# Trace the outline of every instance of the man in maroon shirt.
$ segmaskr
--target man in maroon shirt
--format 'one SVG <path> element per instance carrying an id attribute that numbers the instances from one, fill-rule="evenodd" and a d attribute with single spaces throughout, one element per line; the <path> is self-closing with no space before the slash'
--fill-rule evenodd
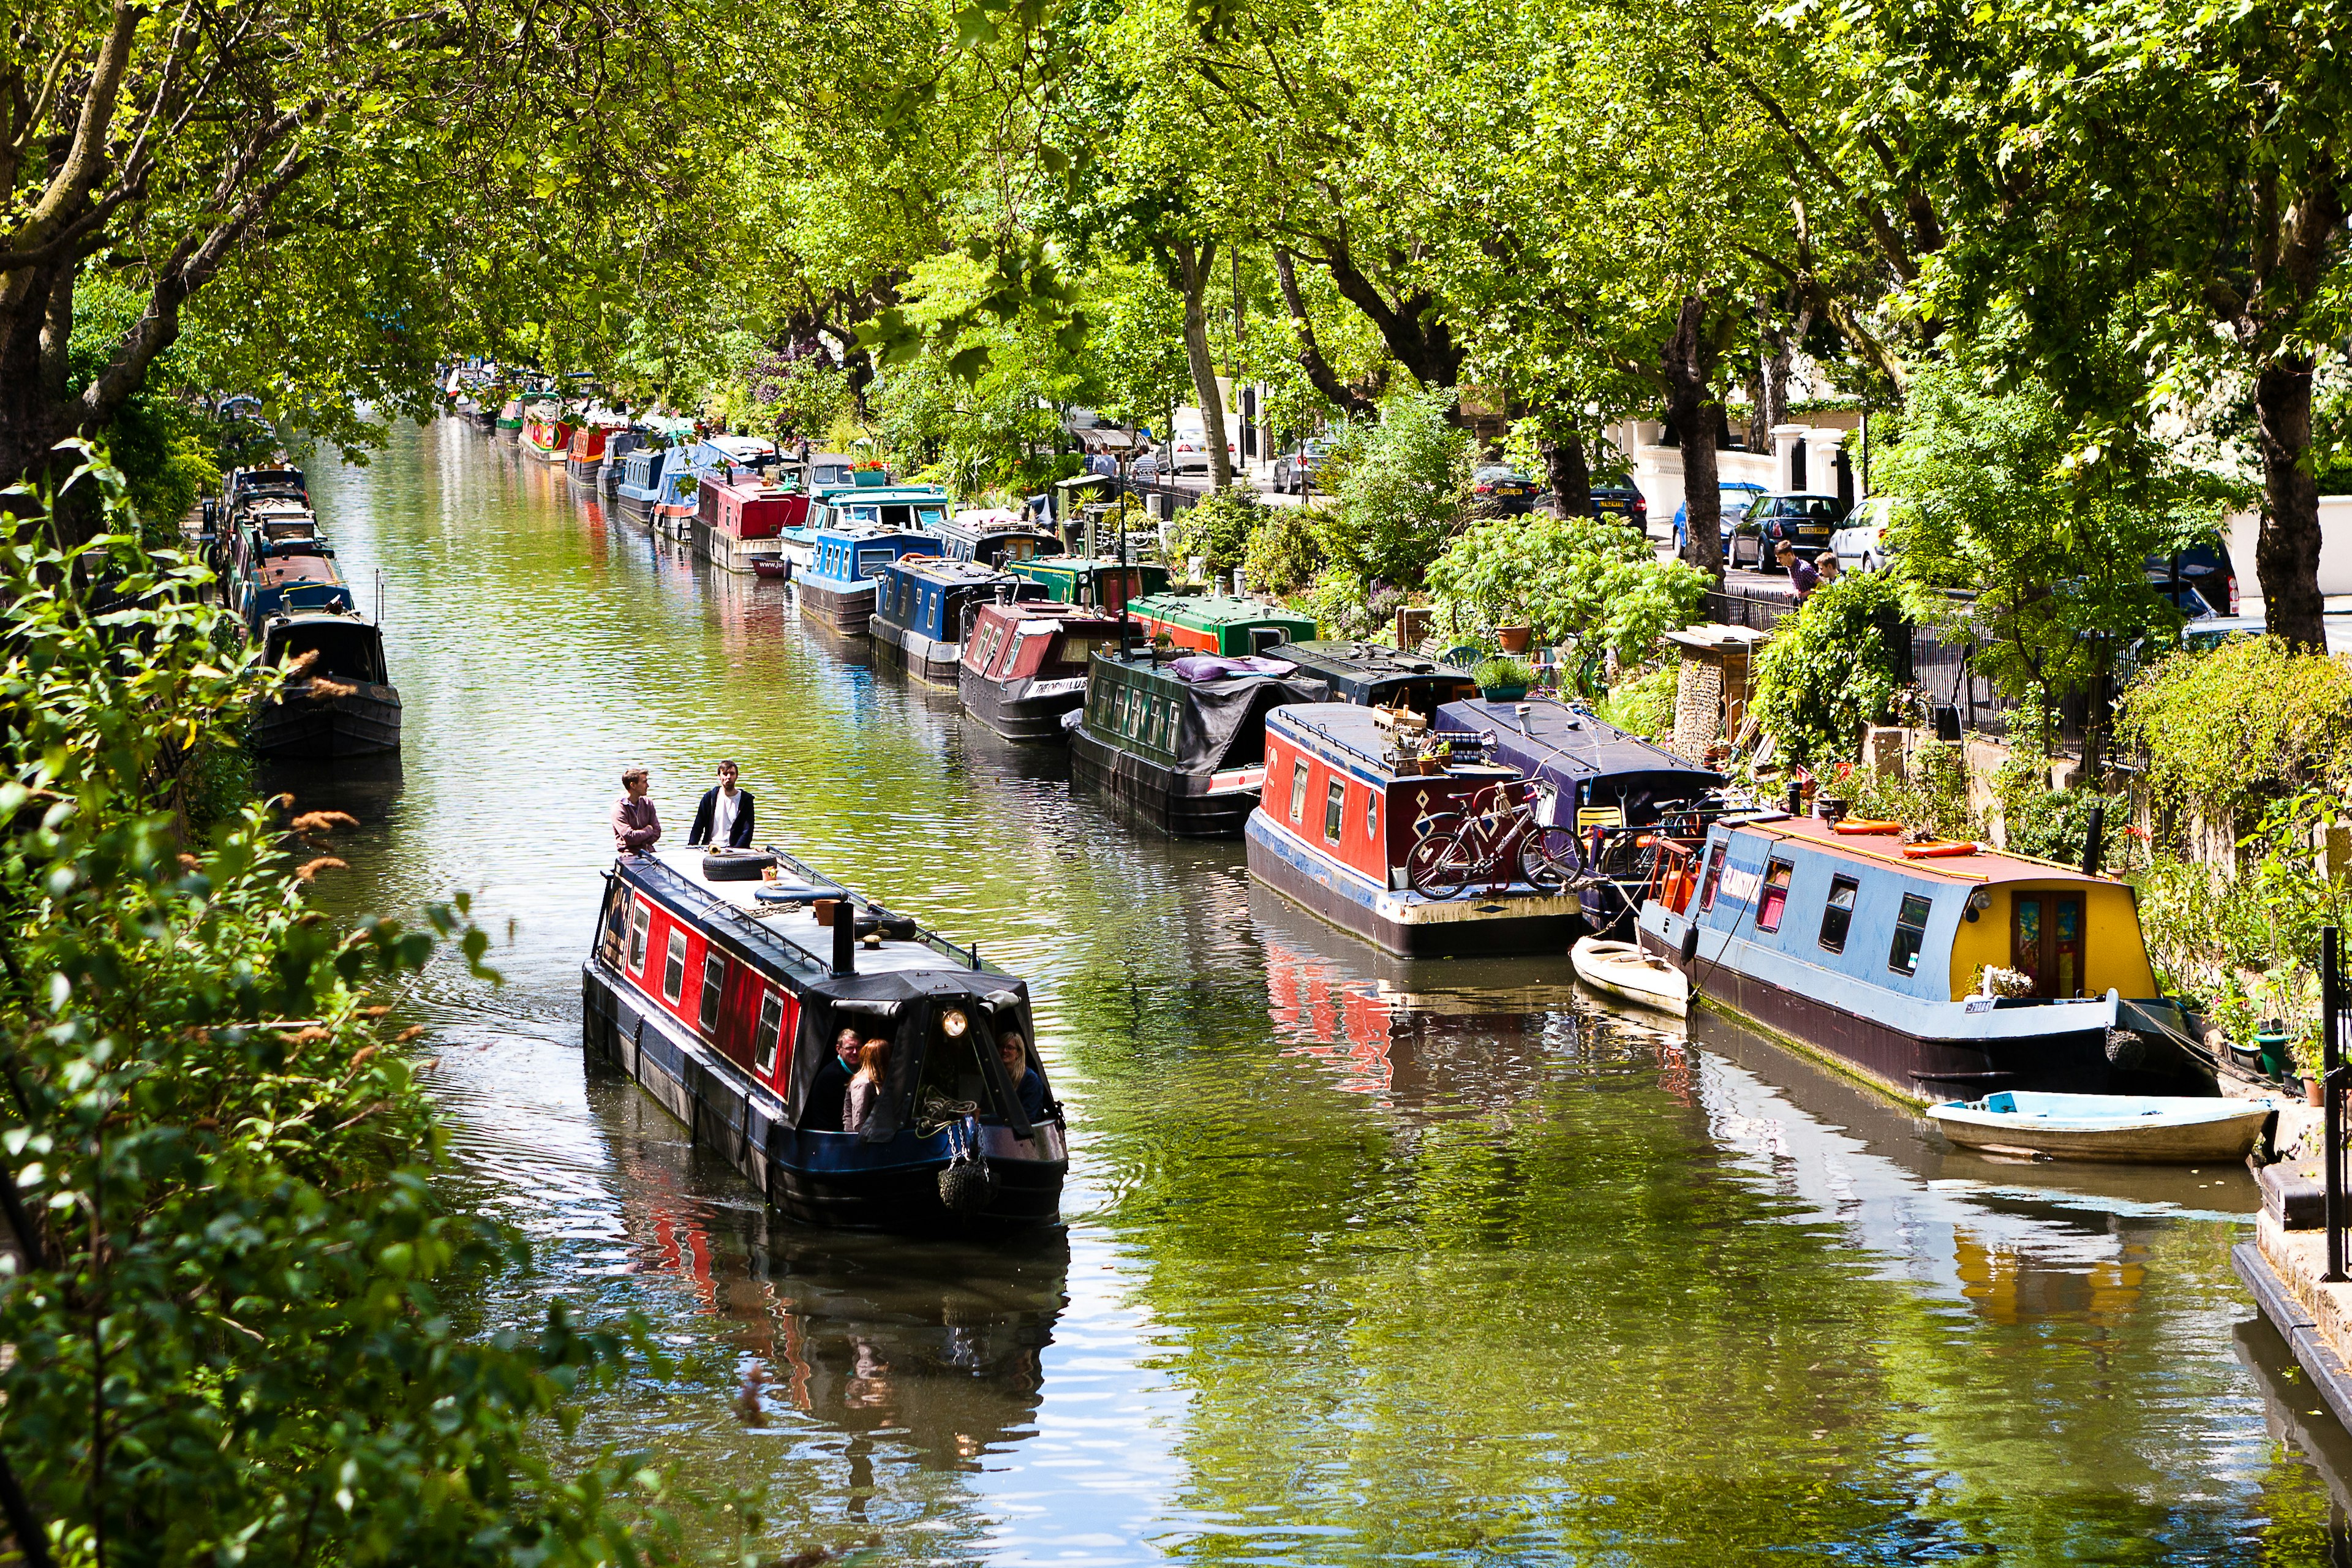
<path id="1" fill-rule="evenodd" d="M 618 854 L 648 850 L 659 840 L 661 830 L 655 806 L 649 796 L 649 776 L 646 769 L 631 768 L 621 774 L 625 795 L 615 803 L 611 818 Z"/>

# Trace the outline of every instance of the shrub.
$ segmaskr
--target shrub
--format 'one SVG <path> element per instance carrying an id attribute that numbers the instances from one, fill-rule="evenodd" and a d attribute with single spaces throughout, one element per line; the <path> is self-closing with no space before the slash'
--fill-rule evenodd
<path id="1" fill-rule="evenodd" d="M 1598 712 L 1604 721 L 1633 734 L 1654 738 L 1668 733 L 1673 727 L 1680 669 L 1679 664 L 1669 662 L 1622 680 L 1612 689 Z"/>
<path id="2" fill-rule="evenodd" d="M 1253 585 L 1271 594 L 1286 595 L 1299 592 L 1311 584 L 1328 557 L 1319 531 L 1326 520 L 1323 513 L 1302 508 L 1266 508 L 1249 541 L 1245 554 L 1246 580 Z"/>
<path id="3" fill-rule="evenodd" d="M 1818 763 L 1848 755 L 1858 742 L 1861 726 L 1885 717 L 1896 691 L 1898 671 L 1889 633 L 1903 623 L 1896 588 L 1884 574 L 1856 574 L 1842 578 L 1812 594 L 1796 616 L 1782 620 L 1757 659 L 1751 706 L 1764 730 L 1774 738 L 1785 756 L 1801 763 Z"/>
<path id="4" fill-rule="evenodd" d="M 1483 688 L 1511 687 L 1526 687 L 1533 684 L 1535 676 L 1532 667 L 1523 660 L 1505 656 L 1495 656 L 1483 660 L 1472 669 L 1472 678 Z"/>
<path id="5" fill-rule="evenodd" d="M 1328 468 L 1337 480 L 1327 480 L 1339 499 L 1339 522 L 1326 534 L 1329 556 L 1361 578 L 1413 587 L 1469 514 L 1471 457 L 1469 435 L 1451 423 L 1454 394 L 1449 389 L 1410 389 L 1392 394 L 1381 403 L 1378 423 L 1346 426 L 1335 434 Z"/>
<path id="6" fill-rule="evenodd" d="M 1302 608 L 1317 622 L 1321 637 L 1346 641 L 1380 641 L 1392 626 L 1395 610 L 1403 601 L 1403 595 L 1385 584 L 1376 589 L 1342 566 L 1326 566 L 1303 598 Z"/>
<path id="7" fill-rule="evenodd" d="M 2262 801 L 2287 795 L 2313 784 L 2342 784 L 2352 773 L 2352 666 L 2326 654 L 2295 652 L 2278 638 L 2231 637 L 2210 652 L 2178 652 L 2139 673 L 2118 704 L 2117 735 L 2144 752 L 2147 786 L 2160 804 L 2195 805 L 2203 812 L 2233 821 Z"/>
<path id="8" fill-rule="evenodd" d="M 1171 547 L 1180 562 L 1197 557 L 1206 558 L 1210 572 L 1227 573 L 1244 563 L 1252 537 L 1265 515 L 1251 490 L 1238 482 L 1226 489 L 1205 494 L 1194 506 L 1180 513 L 1171 527 Z"/>

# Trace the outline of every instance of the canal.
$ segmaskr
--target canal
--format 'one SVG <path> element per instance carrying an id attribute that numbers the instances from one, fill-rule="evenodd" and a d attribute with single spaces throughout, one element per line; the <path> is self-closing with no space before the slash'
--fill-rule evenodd
<path id="1" fill-rule="evenodd" d="M 786 587 L 709 572 L 572 493 L 562 476 L 455 421 L 405 427 L 363 468 L 313 459 L 319 510 L 365 602 L 381 569 L 389 653 L 406 706 L 406 752 L 396 769 L 277 777 L 307 805 L 342 805 L 362 818 L 322 895 L 339 913 L 399 912 L 469 889 L 503 984 L 436 967 L 402 1004 L 426 1026 L 466 1184 L 534 1240 L 538 1267 L 498 1287 L 492 1318 L 527 1324 L 560 1298 L 591 1319 L 642 1312 L 667 1363 L 593 1402 L 577 1440 L 648 1449 L 705 1491 L 758 1490 L 768 1549 L 876 1542 L 887 1563 L 1203 1563 L 1906 1562 L 1983 1554 L 2018 1562 L 2327 1563 L 2342 1552 L 2352 1452 L 2229 1269 L 2256 1199 L 2243 1170 L 2149 1173 L 1998 1164 L 1948 1152 L 1889 1103 L 1718 1021 L 1662 1027 L 1609 1015 L 1572 990 L 1564 960 L 1397 965 L 1252 889 L 1237 846 L 1176 846 L 1135 836 L 1069 794 L 1059 756 L 1012 748 L 795 617 Z M 817 1232 L 787 1225 L 628 1083 L 583 1066 L 579 993 L 621 767 L 642 763 L 675 839 L 719 757 L 740 761 L 763 834 L 1027 975 L 1075 1147 L 1065 1236 L 1008 1253 Z"/>

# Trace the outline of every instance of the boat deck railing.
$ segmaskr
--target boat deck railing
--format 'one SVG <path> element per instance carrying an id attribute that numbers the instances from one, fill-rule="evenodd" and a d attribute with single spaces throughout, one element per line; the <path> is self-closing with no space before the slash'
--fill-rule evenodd
<path id="1" fill-rule="evenodd" d="M 785 851 L 771 847 L 767 852 L 774 854 L 780 864 L 792 869 L 812 884 L 822 883 L 842 887 L 856 910 L 872 913 L 882 908 Z M 976 944 L 959 944 L 918 923 L 915 938 L 938 953 L 976 972 L 982 967 Z M 782 938 L 805 953 L 808 950 L 788 937 Z M 830 958 L 824 961 L 830 966 Z"/>

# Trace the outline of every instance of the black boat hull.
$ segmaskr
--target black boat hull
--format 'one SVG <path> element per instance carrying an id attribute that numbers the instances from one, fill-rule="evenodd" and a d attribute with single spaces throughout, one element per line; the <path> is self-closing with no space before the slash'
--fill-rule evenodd
<path id="1" fill-rule="evenodd" d="M 321 759 L 382 754 L 400 750 L 402 709 L 397 690 L 390 686 L 367 686 L 351 689 L 346 696 L 314 698 L 299 687 L 290 688 L 284 699 L 257 705 L 251 721 L 247 745 L 257 755 L 269 758 Z"/>
<path id="2" fill-rule="evenodd" d="M 1171 837 L 1192 838 L 1234 838 L 1242 836 L 1249 816 L 1259 801 L 1259 789 L 1213 791 L 1211 774 L 1182 773 L 1101 742 L 1082 727 L 1069 732 L 1073 785 L 1076 790 L 1101 795 L 1131 816 Z"/>
<path id="3" fill-rule="evenodd" d="M 693 1142 L 722 1156 L 765 1194 L 771 1205 L 794 1219 L 828 1226 L 934 1234 L 985 1235 L 1055 1226 L 1067 1163 L 1059 1126 L 1040 1125 L 1038 1145 L 1058 1158 L 1023 1157 L 1006 1128 L 983 1127 L 992 1185 L 988 1199 L 975 1212 L 952 1212 L 941 1199 L 940 1175 L 948 1162 L 916 1153 L 927 1142 L 908 1131 L 877 1150 L 838 1133 L 805 1133 L 784 1123 L 782 1104 L 729 1061 L 675 1027 L 658 1011 L 640 1005 L 592 960 L 583 966 L 583 1043 L 587 1053 L 629 1075 L 688 1129 Z"/>
<path id="4" fill-rule="evenodd" d="M 848 636 L 865 637 L 869 631 L 876 593 L 870 581 L 845 591 L 830 586 L 827 580 L 796 573 L 796 595 L 801 616 Z"/>
<path id="5" fill-rule="evenodd" d="M 929 637 L 877 615 L 871 618 L 868 628 L 877 663 L 902 668 L 910 679 L 928 686 L 951 690 L 960 689 L 961 647 Z"/>
<path id="6" fill-rule="evenodd" d="M 1064 716 L 1078 709 L 1085 700 L 1085 689 L 1053 692 L 1045 696 L 1032 696 L 1027 689 L 1036 683 L 1024 680 L 1019 692 L 959 665 L 956 683 L 965 710 L 997 734 L 1016 742 L 1061 741 L 1066 733 Z"/>

